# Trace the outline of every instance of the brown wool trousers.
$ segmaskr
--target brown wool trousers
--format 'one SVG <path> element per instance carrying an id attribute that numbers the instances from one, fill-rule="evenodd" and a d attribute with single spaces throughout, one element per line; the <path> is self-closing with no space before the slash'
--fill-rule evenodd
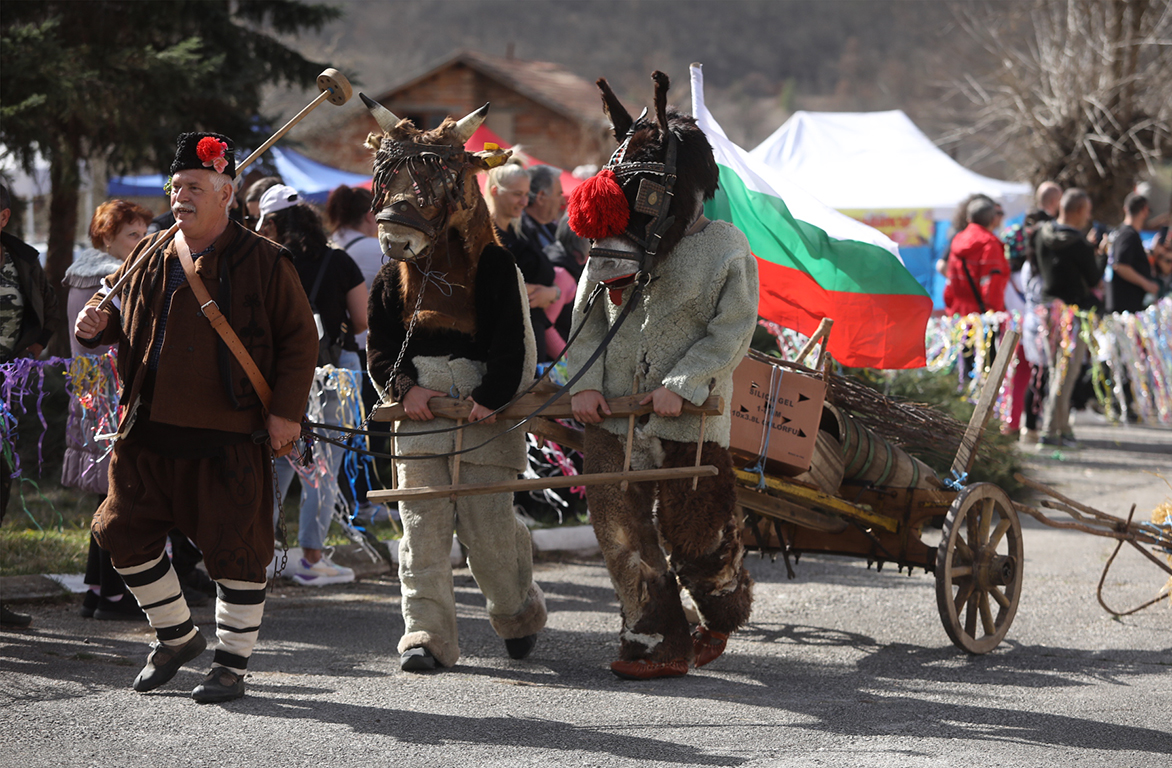
<path id="1" fill-rule="evenodd" d="M 168 532 L 176 527 L 192 540 L 202 552 L 210 578 L 264 584 L 274 550 L 272 511 L 272 469 L 266 448 L 249 442 L 224 447 L 224 457 L 181 459 L 163 457 L 147 449 L 131 436 L 115 444 L 109 470 L 109 494 L 95 514 L 91 530 L 100 546 L 109 551 L 114 565 L 122 570 L 155 560 L 164 550 Z"/>
<path id="2" fill-rule="evenodd" d="M 648 659 L 657 662 L 693 657 L 690 629 L 681 604 L 679 586 L 686 588 L 695 603 L 705 628 L 726 634 L 742 626 L 750 615 L 752 579 L 743 566 L 743 548 L 735 502 L 735 486 L 731 457 L 726 449 L 711 441 L 703 445 L 702 463 L 717 466 L 718 476 L 701 478 L 694 492 L 691 479 L 630 484 L 624 493 L 619 484 L 588 486 L 587 495 L 592 522 L 620 603 L 622 614 L 620 658 L 624 660 Z M 588 424 L 585 434 L 585 473 L 622 472 L 625 454 L 617 436 Z M 696 445 L 662 440 L 663 468 L 694 465 Z"/>

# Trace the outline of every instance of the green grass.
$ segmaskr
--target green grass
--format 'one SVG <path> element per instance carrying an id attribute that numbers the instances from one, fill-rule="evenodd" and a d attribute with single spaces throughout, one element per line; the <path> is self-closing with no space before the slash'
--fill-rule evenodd
<path id="1" fill-rule="evenodd" d="M 90 523 L 100 501 L 100 496 L 60 486 L 58 468 L 57 475 L 32 478 L 13 482 L 13 497 L 0 529 L 0 575 L 5 576 L 84 572 L 88 555 Z M 298 547 L 298 491 L 295 483 L 283 504 L 288 546 Z M 390 521 L 367 526 L 381 540 L 398 538 L 400 533 Z M 335 522 L 327 539 L 327 546 L 338 546 L 351 543 Z"/>
<path id="2" fill-rule="evenodd" d="M 32 529 L 18 530 L 6 523 L 0 530 L 0 575 L 10 576 L 49 573 L 84 573 L 88 553 L 89 537 L 88 528 L 49 529 L 43 532 Z"/>

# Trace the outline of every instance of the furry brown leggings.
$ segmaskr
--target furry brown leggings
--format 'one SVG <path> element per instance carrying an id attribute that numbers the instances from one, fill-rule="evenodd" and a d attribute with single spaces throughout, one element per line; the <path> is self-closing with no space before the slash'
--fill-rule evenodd
<path id="1" fill-rule="evenodd" d="M 591 486 L 587 492 L 591 518 L 622 609 L 620 659 L 662 661 L 692 657 L 690 629 L 680 601 L 679 585 L 688 590 L 707 629 L 727 633 L 742 626 L 750 615 L 752 579 L 744 568 L 731 459 L 726 449 L 711 441 L 703 445 L 702 463 L 717 466 L 719 475 L 700 479 L 694 492 L 691 479 L 631 484 L 624 493 L 618 484 Z M 595 426 L 585 427 L 585 472 L 621 472 L 625 455 L 618 437 Z M 694 465 L 696 445 L 663 440 L 663 468 Z"/>

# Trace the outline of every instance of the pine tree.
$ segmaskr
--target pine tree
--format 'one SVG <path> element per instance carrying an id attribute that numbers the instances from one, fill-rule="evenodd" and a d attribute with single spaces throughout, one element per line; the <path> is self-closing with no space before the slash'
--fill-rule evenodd
<path id="1" fill-rule="evenodd" d="M 211 130 L 231 136 L 239 144 L 260 143 L 266 136 L 250 142 L 258 127 L 267 123 L 259 113 L 264 86 L 272 84 L 304 85 L 313 81 L 324 65 L 309 60 L 274 37 L 319 29 L 341 15 L 338 9 L 322 4 L 288 0 L 12 1 L 6 1 L 0 26 L 0 139 L 28 169 L 38 151 L 49 161 L 52 192 L 46 273 L 51 283 L 58 286 L 72 259 L 80 183 L 78 161 L 102 159 L 114 172 L 152 167 L 164 172 L 173 158 L 175 137 L 184 131 Z M 55 335 L 52 350 L 67 354 L 68 338 L 64 324 Z"/>

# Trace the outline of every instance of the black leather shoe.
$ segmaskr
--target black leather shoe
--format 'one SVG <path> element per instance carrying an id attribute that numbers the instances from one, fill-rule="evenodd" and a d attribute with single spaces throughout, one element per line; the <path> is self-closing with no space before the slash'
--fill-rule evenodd
<path id="1" fill-rule="evenodd" d="M 134 681 L 133 688 L 139 692 L 146 692 L 159 687 L 172 679 L 183 664 L 198 657 L 207 648 L 207 641 L 201 633 L 197 632 L 195 636 L 182 646 L 174 647 L 155 642 L 146 664 Z"/>
<path id="2" fill-rule="evenodd" d="M 533 634 L 525 637 L 504 640 L 506 649 L 510 658 L 517 660 L 525 659 L 533 650 L 537 642 L 538 634 Z"/>
<path id="3" fill-rule="evenodd" d="M 401 654 L 400 661 L 402 670 L 417 672 L 434 670 L 437 666 L 437 662 L 434 656 L 423 646 L 408 649 Z"/>
<path id="4" fill-rule="evenodd" d="M 225 667 L 213 667 L 203 682 L 192 691 L 192 698 L 198 703 L 216 703 L 229 701 L 243 697 L 245 692 L 245 686 L 244 677 Z"/>

